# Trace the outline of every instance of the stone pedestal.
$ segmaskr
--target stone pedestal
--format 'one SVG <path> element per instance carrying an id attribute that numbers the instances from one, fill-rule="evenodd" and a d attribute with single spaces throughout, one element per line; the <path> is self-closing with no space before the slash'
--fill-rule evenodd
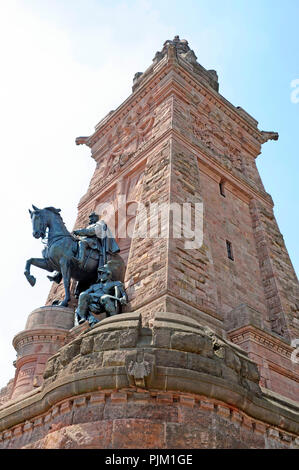
<path id="1" fill-rule="evenodd" d="M 0 449 L 22 448 L 38 449 L 59 448 L 135 449 L 214 448 L 298 448 L 298 408 L 294 402 L 272 394 L 259 386 L 259 373 L 256 365 L 241 348 L 221 338 L 211 330 L 182 313 L 156 312 L 151 327 L 142 327 L 141 314 L 130 312 L 108 318 L 82 332 L 50 358 L 44 371 L 44 382 L 36 392 L 21 396 L 0 410 Z"/>
<path id="2" fill-rule="evenodd" d="M 11 397 L 13 399 L 30 391 L 34 388 L 42 385 L 44 368 L 48 358 L 54 354 L 65 344 L 65 340 L 68 332 L 74 325 L 74 313 L 72 309 L 63 307 L 47 307 L 36 308 L 29 316 L 24 330 L 17 334 L 13 340 L 13 345 L 17 352 L 16 370 L 12 394 Z"/>

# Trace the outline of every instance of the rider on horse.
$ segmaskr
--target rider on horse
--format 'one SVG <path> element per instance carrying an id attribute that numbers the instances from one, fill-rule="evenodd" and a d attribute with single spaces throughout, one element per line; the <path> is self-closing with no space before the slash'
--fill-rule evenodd
<path id="1" fill-rule="evenodd" d="M 74 230 L 73 234 L 80 237 L 78 244 L 79 245 L 78 256 L 78 262 L 80 267 L 83 268 L 86 260 L 86 252 L 88 247 L 93 250 L 97 250 L 99 253 L 99 262 L 98 266 L 101 267 L 107 263 L 107 253 L 118 253 L 120 249 L 107 225 L 103 220 L 99 220 L 99 216 L 93 211 L 89 216 L 89 220 L 90 224 L 86 228 Z"/>

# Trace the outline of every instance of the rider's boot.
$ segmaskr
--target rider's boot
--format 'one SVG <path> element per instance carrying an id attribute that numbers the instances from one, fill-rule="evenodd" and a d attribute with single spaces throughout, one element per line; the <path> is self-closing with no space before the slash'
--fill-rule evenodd
<path id="1" fill-rule="evenodd" d="M 79 245 L 78 256 L 77 261 L 80 268 L 83 268 L 86 256 L 86 247 L 87 249 L 86 243 L 82 242 L 84 241 L 79 241 Z"/>
<path id="2" fill-rule="evenodd" d="M 91 313 L 89 313 L 87 319 L 88 322 L 90 327 L 94 325 L 100 321 L 94 317 Z"/>
<path id="3" fill-rule="evenodd" d="M 78 307 L 75 311 L 76 317 L 79 325 L 83 323 L 87 320 L 85 317 L 86 316 L 81 316 L 79 312 L 79 311 Z"/>

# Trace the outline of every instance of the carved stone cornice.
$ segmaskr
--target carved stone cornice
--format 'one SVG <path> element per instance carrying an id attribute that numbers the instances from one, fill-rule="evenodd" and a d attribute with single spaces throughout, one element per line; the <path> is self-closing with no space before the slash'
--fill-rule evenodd
<path id="1" fill-rule="evenodd" d="M 136 153 L 129 162 L 129 167 L 127 166 L 122 169 L 113 177 L 103 182 L 102 186 L 97 188 L 97 195 L 99 191 L 106 193 L 110 191 L 117 181 L 123 177 L 128 171 L 128 167 L 132 172 L 132 168 L 144 161 L 147 157 L 149 153 L 172 137 L 185 145 L 193 153 L 195 153 L 203 170 L 210 171 L 214 174 L 224 178 L 231 187 L 233 192 L 233 187 L 238 191 L 238 195 L 243 201 L 247 203 L 253 198 L 258 200 L 272 208 L 274 204 L 270 195 L 259 191 L 248 183 L 245 179 L 236 176 L 223 165 L 215 159 L 212 152 L 207 148 L 201 148 L 197 145 L 193 143 L 191 145 L 190 141 L 173 129 L 169 129 L 156 140 L 149 142 Z M 95 196 L 94 192 L 88 191 L 81 199 L 78 205 L 79 210 L 91 203 Z"/>
<path id="2" fill-rule="evenodd" d="M 250 199 L 254 198 L 259 200 L 271 207 L 273 207 L 273 202 L 271 196 L 267 193 L 263 193 L 257 190 L 250 185 L 246 180 L 236 176 L 223 165 L 218 161 L 217 161 L 210 150 L 205 148 L 204 150 L 197 145 L 191 143 L 183 136 L 176 131 L 172 130 L 174 137 L 188 147 L 189 150 L 193 149 L 193 150 L 197 155 L 197 157 L 202 165 L 202 167 L 206 167 L 211 169 L 217 174 L 224 177 L 230 183 L 232 187 L 238 188 L 240 192 L 246 195 L 244 202 L 248 202 Z"/>
<path id="3" fill-rule="evenodd" d="M 231 341 L 236 344 L 240 344 L 246 341 L 251 341 L 279 354 L 285 358 L 290 359 L 291 355 L 295 348 L 289 345 L 285 339 L 278 337 L 275 334 L 261 330 L 251 325 L 247 325 L 242 327 L 235 330 L 229 332 L 228 335 Z"/>
<path id="4" fill-rule="evenodd" d="M 171 133 L 171 130 L 167 130 L 163 135 L 158 138 L 153 142 L 149 142 L 137 151 L 131 158 L 128 163 L 128 165 L 120 169 L 118 173 L 110 177 L 105 179 L 102 186 L 97 188 L 96 194 L 90 190 L 83 196 L 79 202 L 78 207 L 80 210 L 87 205 L 99 194 L 99 189 L 101 192 L 101 194 L 110 192 L 119 180 L 125 176 L 128 172 L 132 172 L 138 165 L 143 165 L 149 153 L 161 145 L 168 139 Z"/>
<path id="5" fill-rule="evenodd" d="M 268 366 L 270 370 L 272 370 L 277 373 L 286 377 L 299 383 L 299 374 L 294 374 L 296 373 L 291 372 L 285 368 L 273 363 L 269 362 Z"/>
<path id="6" fill-rule="evenodd" d="M 66 337 L 68 333 L 68 330 L 61 328 L 38 328 L 40 329 L 24 330 L 15 336 L 13 340 L 13 346 L 17 351 L 25 345 L 30 343 L 34 343 L 43 342 L 41 343 L 50 342 L 48 343 L 57 342 L 62 342 Z"/>
<path id="7" fill-rule="evenodd" d="M 277 141 L 278 133 L 261 131 L 257 127 L 257 122 L 242 109 L 233 105 L 207 83 L 202 77 L 191 70 L 185 60 L 179 57 L 171 57 L 167 55 L 159 62 L 150 67 L 145 73 L 141 83 L 137 90 L 132 93 L 115 111 L 111 111 L 103 120 L 99 122 L 94 133 L 88 137 L 79 137 L 75 140 L 77 144 L 84 144 L 93 147 L 99 139 L 105 135 L 111 129 L 118 124 L 119 121 L 124 118 L 127 113 L 134 106 L 148 93 L 156 87 L 161 81 L 171 70 L 175 70 L 178 75 L 185 80 L 187 84 L 204 96 L 211 104 L 215 106 L 251 136 L 256 144 L 252 143 L 256 157 L 260 152 L 259 146 L 270 138 Z"/>
<path id="8" fill-rule="evenodd" d="M 95 127 L 95 131 L 92 135 L 85 137 L 79 137 L 75 140 L 77 145 L 84 144 L 92 148 L 98 141 L 115 127 L 117 126 L 119 122 L 123 120 L 128 114 L 147 94 L 151 93 L 151 91 L 168 73 L 171 67 L 164 59 L 154 70 L 154 75 L 150 77 L 150 83 L 144 83 L 142 87 L 128 97 L 116 110 L 112 111 L 99 122 Z"/>

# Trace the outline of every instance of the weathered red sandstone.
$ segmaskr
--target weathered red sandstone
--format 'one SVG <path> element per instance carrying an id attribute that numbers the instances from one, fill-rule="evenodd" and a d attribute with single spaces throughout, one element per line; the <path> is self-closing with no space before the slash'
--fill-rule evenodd
<path id="1" fill-rule="evenodd" d="M 264 142 L 278 137 L 276 133 L 258 130 L 257 121 L 239 107 L 235 107 L 219 94 L 217 74 L 200 66 L 187 43 L 177 38 L 166 44 L 147 71 L 135 76 L 132 95 L 119 107 L 100 122 L 91 136 L 78 138 L 76 143 L 88 145 L 97 165 L 88 190 L 79 203 L 76 228 L 87 225 L 89 213 L 105 202 L 113 204 L 116 209 L 119 195 L 125 195 L 133 237 L 119 238 L 121 220 L 116 219 L 116 236 L 126 268 L 124 279 L 129 301 L 125 314 L 102 321 L 91 329 L 86 325 L 73 327 L 73 302 L 69 310 L 50 306 L 53 300 L 63 296 L 62 285 L 51 288 L 46 307 L 32 313 L 24 330 L 15 337 L 14 344 L 18 354 L 15 379 L 1 394 L 0 423 L 0 446 L 7 448 L 298 448 L 299 420 L 299 366 L 291 357 L 294 350 L 291 341 L 299 337 L 299 299 L 297 278 L 273 213 L 273 202 L 263 185 L 255 163 Z M 146 238 L 136 236 L 140 225 L 148 223 L 148 205 L 163 202 L 169 204 L 189 202 L 194 212 L 197 202 L 203 202 L 203 245 L 199 248 L 186 249 L 185 238 Z M 228 258 L 227 241 L 233 250 L 233 259 Z"/>

